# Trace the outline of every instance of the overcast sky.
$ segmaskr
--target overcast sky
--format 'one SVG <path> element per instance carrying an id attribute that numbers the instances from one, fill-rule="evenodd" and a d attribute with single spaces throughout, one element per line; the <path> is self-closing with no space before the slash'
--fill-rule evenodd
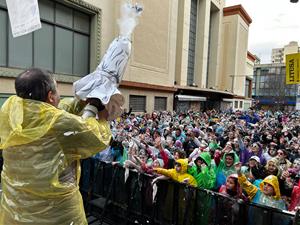
<path id="1" fill-rule="evenodd" d="M 250 52 L 260 57 L 263 63 L 269 63 L 271 60 L 271 52 L 272 48 L 280 48 L 292 41 L 297 41 L 300 45 L 300 1 L 297 3 L 290 3 L 290 0 L 226 0 L 226 6 L 229 6 L 241 4 L 245 9 L 253 21 L 250 25 L 248 48 Z"/>

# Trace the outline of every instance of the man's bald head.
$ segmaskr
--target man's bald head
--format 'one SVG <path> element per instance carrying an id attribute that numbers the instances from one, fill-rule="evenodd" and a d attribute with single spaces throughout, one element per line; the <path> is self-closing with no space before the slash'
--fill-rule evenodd
<path id="1" fill-rule="evenodd" d="M 15 82 L 15 88 L 17 96 L 18 96 L 25 99 L 31 99 L 39 101 L 46 102 L 49 91 L 56 93 L 56 88 L 55 81 L 53 75 L 45 70 L 38 68 L 33 68 L 26 70 L 20 74 L 19 75 L 16 79 Z"/>

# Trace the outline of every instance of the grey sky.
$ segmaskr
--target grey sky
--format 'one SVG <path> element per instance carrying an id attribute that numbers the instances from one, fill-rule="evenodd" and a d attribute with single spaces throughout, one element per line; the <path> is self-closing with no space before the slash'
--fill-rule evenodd
<path id="1" fill-rule="evenodd" d="M 271 60 L 271 52 L 272 48 L 280 48 L 292 41 L 297 41 L 300 45 L 300 3 L 290 3 L 290 0 L 226 0 L 226 6 L 229 6 L 241 4 L 252 19 L 252 23 L 250 26 L 248 48 L 250 52 L 260 57 L 263 63 L 269 63 Z"/>

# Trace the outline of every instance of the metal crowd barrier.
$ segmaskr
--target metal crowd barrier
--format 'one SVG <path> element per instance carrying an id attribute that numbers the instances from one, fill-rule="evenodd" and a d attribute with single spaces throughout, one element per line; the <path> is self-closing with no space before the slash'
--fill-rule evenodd
<path id="1" fill-rule="evenodd" d="M 153 201 L 153 188 L 151 184 L 153 177 L 146 174 L 142 174 L 131 171 L 125 183 L 125 169 L 119 166 L 105 163 L 91 158 L 82 161 L 82 174 L 80 186 L 81 192 L 84 200 L 86 213 L 93 216 L 101 221 L 110 221 L 111 224 L 143 224 L 166 225 L 244 225 L 287 225 L 296 224 L 293 214 L 285 211 L 275 209 L 270 207 L 247 203 L 226 197 L 218 193 L 207 190 L 194 188 L 178 183 L 170 181 L 159 181 L 157 193 Z"/>
<path id="2" fill-rule="evenodd" d="M 2 151 L 1 149 L 0 152 L 0 184 L 1 182 L 1 175 L 3 164 Z"/>

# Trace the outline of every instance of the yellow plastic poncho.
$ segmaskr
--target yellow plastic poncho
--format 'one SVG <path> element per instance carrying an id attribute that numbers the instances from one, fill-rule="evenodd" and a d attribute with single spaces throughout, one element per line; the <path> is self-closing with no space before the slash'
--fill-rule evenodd
<path id="1" fill-rule="evenodd" d="M 0 147 L 3 151 L 4 164 L 1 176 L 3 192 L 0 207 L 0 225 L 83 225 L 87 224 L 78 185 L 80 170 L 79 159 L 86 158 L 106 148 L 109 143 L 111 136 L 109 125 L 106 121 L 98 121 L 93 118 L 84 120 L 77 116 L 56 108 L 51 105 L 37 101 L 23 99 L 13 95 L 5 103 L 0 112 Z M 66 101 L 63 107 L 77 111 L 75 105 L 69 105 L 72 101 Z"/>
<path id="2" fill-rule="evenodd" d="M 188 164 L 188 160 L 186 159 L 180 159 L 176 160 L 176 162 L 181 164 L 181 171 L 179 172 L 176 171 L 176 169 L 168 169 L 158 168 L 154 168 L 154 171 L 158 173 L 171 178 L 176 181 L 182 183 L 186 178 L 187 180 L 187 184 L 191 185 L 189 186 L 197 187 L 197 182 L 194 177 L 187 173 Z"/>

